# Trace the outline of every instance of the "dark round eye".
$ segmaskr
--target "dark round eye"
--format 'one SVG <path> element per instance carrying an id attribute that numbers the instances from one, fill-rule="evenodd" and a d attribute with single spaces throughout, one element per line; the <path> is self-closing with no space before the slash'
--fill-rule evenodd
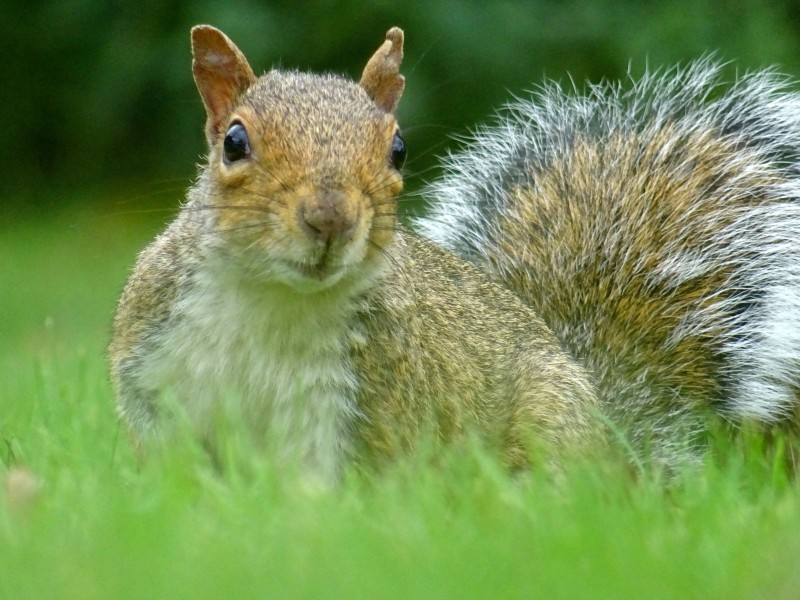
<path id="1" fill-rule="evenodd" d="M 391 161 L 394 168 L 398 170 L 402 168 L 405 162 L 407 152 L 405 142 L 399 131 L 394 134 L 391 151 Z"/>
<path id="2" fill-rule="evenodd" d="M 236 122 L 232 124 L 228 130 L 223 142 L 224 160 L 227 164 L 246 158 L 250 155 L 250 147 L 248 135 L 244 127 L 241 123 Z"/>

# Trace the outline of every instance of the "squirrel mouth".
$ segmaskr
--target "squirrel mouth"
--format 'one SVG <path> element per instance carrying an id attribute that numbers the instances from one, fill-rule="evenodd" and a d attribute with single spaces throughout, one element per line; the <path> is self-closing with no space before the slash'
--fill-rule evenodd
<path id="1" fill-rule="evenodd" d="M 330 277 L 334 276 L 342 270 L 342 265 L 334 263 L 331 259 L 330 253 L 326 252 L 315 262 L 302 262 L 291 260 L 286 261 L 286 265 L 292 270 L 305 279 L 320 281 L 324 281 Z"/>
<path id="2" fill-rule="evenodd" d="M 325 247 L 310 251 L 299 257 L 282 257 L 278 264 L 281 265 L 278 269 L 279 277 L 283 278 L 292 285 L 298 285 L 304 289 L 310 285 L 312 290 L 330 287 L 340 281 L 345 274 L 354 268 L 358 269 L 361 264 L 361 259 L 354 259 L 345 249 L 326 245 Z"/>

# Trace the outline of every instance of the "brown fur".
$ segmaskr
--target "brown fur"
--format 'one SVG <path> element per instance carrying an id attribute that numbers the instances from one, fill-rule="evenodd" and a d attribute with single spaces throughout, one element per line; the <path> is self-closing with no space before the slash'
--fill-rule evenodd
<path id="1" fill-rule="evenodd" d="M 659 458 L 670 462 L 674 446 L 698 446 L 711 399 L 721 397 L 722 317 L 715 326 L 673 342 L 669 339 L 688 315 L 702 311 L 724 299 L 735 266 L 734 262 L 674 286 L 654 275 L 675 253 L 697 251 L 713 244 L 735 216 L 735 204 L 718 204 L 713 213 L 697 214 L 697 199 L 712 185 L 721 185 L 726 177 L 741 176 L 742 163 L 725 172 L 733 151 L 731 143 L 710 137 L 690 137 L 676 144 L 674 131 L 667 128 L 659 135 L 646 139 L 618 136 L 600 145 L 588 139 L 577 139 L 571 152 L 535 174 L 537 186 L 513 189 L 514 203 L 524 208 L 523 219 L 508 218 L 501 226 L 509 235 L 492 260 L 495 269 L 503 269 L 504 279 L 543 317 L 576 356 L 581 357 L 597 376 L 607 416 L 633 435 L 638 450 L 659 453 L 662 445 L 670 448 Z M 742 184 L 755 192 L 771 182 L 761 174 Z M 571 198 L 571 212 L 567 219 L 563 213 L 562 198 Z M 657 428 L 641 428 L 642 423 L 656 421 Z M 683 171 L 675 168 L 678 163 L 692 166 Z M 510 268 L 508 256 L 519 257 Z M 575 262 L 573 257 L 586 257 L 585 261 Z M 520 257 L 519 247 L 528 249 Z M 592 182 L 603 181 L 602 189 Z M 671 390 L 680 390 L 679 398 Z"/>
<path id="2" fill-rule="evenodd" d="M 800 230 L 798 195 L 797 95 L 784 92 L 781 81 L 768 73 L 750 75 L 720 91 L 719 66 L 704 60 L 685 70 L 647 75 L 628 90 L 615 83 L 592 86 L 585 96 L 576 98 L 550 84 L 532 99 L 515 102 L 496 126 L 481 130 L 463 152 L 450 156 L 448 172 L 430 188 L 433 216 L 419 223 L 429 236 L 473 261 L 515 292 L 542 317 L 567 350 L 592 372 L 603 413 L 638 456 L 668 467 L 695 462 L 703 455 L 709 415 L 719 412 L 729 419 L 758 419 L 770 426 L 796 420 L 798 361 L 798 275 L 800 263 L 795 241 Z"/>

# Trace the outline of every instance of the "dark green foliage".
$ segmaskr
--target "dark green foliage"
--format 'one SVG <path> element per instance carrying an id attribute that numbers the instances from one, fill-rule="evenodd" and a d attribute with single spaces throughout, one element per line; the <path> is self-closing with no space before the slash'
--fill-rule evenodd
<path id="1" fill-rule="evenodd" d="M 86 0 L 46 0 L 34 3 L 11 0 L 0 5 L 0 16 L 7 25 L 0 46 L 2 52 L 0 98 L 4 118 L 0 188 L 6 203 L 43 206 L 42 198 L 69 187 L 94 188 L 177 177 L 186 182 L 194 173 L 193 165 L 205 151 L 202 133 L 203 113 L 190 73 L 189 26 L 205 21 L 225 30 L 248 56 L 257 72 L 274 65 L 357 74 L 392 24 L 406 29 L 407 49 L 404 71 L 409 82 L 400 112 L 409 149 L 408 173 L 423 173 L 449 145 L 451 135 L 464 133 L 517 93 L 535 86 L 545 75 L 567 82 L 624 77 L 630 62 L 634 73 L 641 71 L 646 60 L 653 66 L 684 62 L 710 51 L 736 62 L 735 68 L 750 69 L 773 64 L 791 74 L 800 75 L 800 11 L 793 1 L 754 0 L 682 2 L 675 0 L 656 2 L 598 0 L 594 2 L 515 1 L 491 3 L 479 1 L 407 2 L 236 2 L 90 2 Z M 410 186 L 416 187 L 419 178 L 410 177 Z"/>

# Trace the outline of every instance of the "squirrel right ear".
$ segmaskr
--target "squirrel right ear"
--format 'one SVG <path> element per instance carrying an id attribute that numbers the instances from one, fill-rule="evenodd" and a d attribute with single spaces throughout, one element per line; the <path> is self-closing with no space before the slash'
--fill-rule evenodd
<path id="1" fill-rule="evenodd" d="M 255 82 L 256 78 L 244 55 L 226 35 L 219 30 L 209 25 L 199 25 L 192 28 L 191 35 L 193 61 L 192 64 L 193 76 L 207 112 L 206 135 L 209 143 L 213 143 L 224 127 L 238 97 L 251 85 Z"/>
<path id="2" fill-rule="evenodd" d="M 393 27 L 386 34 L 386 40 L 370 59 L 365 67 L 359 84 L 366 90 L 369 96 L 377 105 L 388 113 L 393 113 L 401 97 L 405 83 L 404 77 L 398 73 L 403 56 L 404 33 L 399 27 Z"/>

